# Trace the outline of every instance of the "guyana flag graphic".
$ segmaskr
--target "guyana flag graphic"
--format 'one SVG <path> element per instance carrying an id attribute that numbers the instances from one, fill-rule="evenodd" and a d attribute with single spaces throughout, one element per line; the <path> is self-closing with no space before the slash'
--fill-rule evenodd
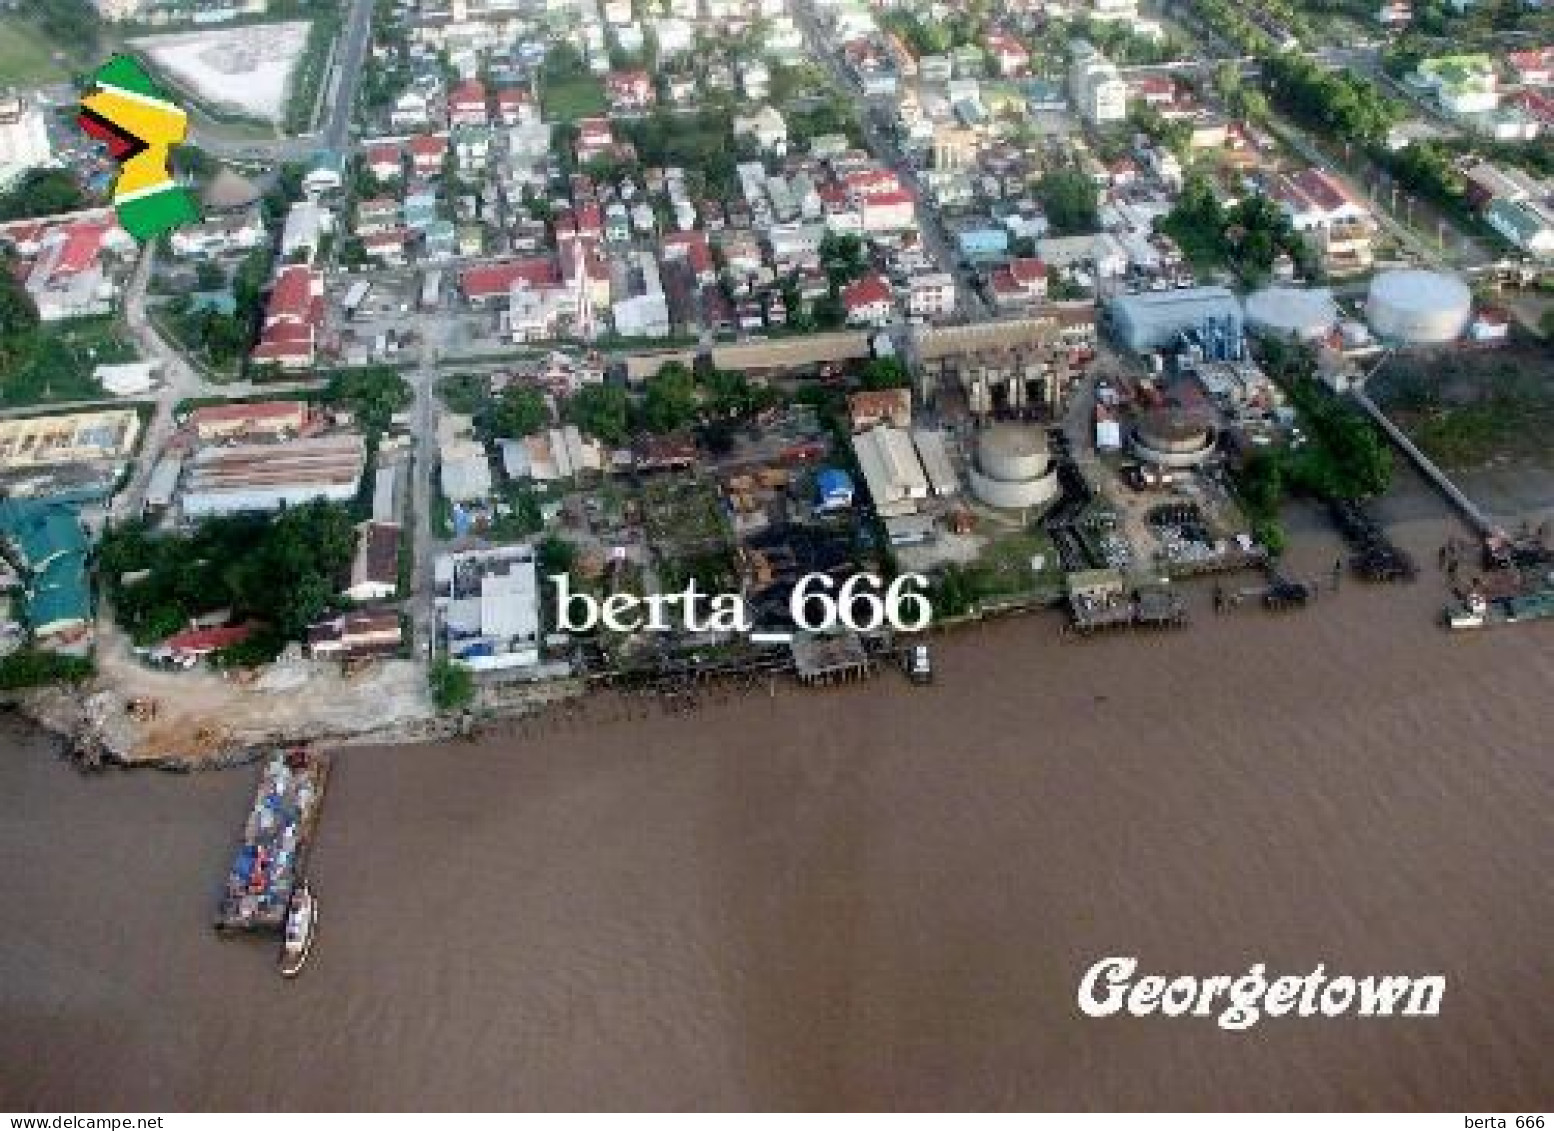
<path id="1" fill-rule="evenodd" d="M 78 121 L 87 134 L 107 145 L 110 156 L 121 166 L 112 197 L 121 226 L 142 243 L 178 226 L 198 220 L 198 209 L 191 193 L 174 182 L 171 171 L 171 148 L 187 136 L 187 115 L 160 90 L 139 63 L 127 56 L 115 56 L 94 73 L 92 88 L 81 100 Z"/>

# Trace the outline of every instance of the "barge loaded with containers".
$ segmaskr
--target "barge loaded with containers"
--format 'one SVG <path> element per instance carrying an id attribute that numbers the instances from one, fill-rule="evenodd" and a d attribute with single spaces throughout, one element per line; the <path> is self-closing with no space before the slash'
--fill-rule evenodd
<path id="1" fill-rule="evenodd" d="M 218 932 L 284 933 L 294 909 L 294 898 L 305 893 L 305 870 L 308 851 L 317 825 L 329 772 L 329 757 L 299 746 L 275 754 L 264 763 L 253 804 L 246 820 L 241 841 L 226 880 L 215 925 Z"/>

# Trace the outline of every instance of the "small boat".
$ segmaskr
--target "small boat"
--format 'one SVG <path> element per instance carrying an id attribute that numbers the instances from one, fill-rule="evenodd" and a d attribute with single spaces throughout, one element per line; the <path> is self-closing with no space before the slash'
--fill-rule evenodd
<path id="1" fill-rule="evenodd" d="M 279 961 L 280 972 L 283 977 L 294 978 L 300 973 L 310 954 L 318 918 L 318 901 L 309 884 L 305 883 L 293 896 L 289 906 L 285 922 L 283 943 Z"/>

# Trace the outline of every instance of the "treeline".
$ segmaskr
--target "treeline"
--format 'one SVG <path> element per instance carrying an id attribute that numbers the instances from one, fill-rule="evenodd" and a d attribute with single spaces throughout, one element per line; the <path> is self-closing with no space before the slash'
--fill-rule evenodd
<path id="1" fill-rule="evenodd" d="M 1301 273 L 1312 278 L 1319 272 L 1317 256 L 1301 235 L 1295 231 L 1279 205 L 1262 195 L 1247 195 L 1228 209 L 1222 204 L 1207 178 L 1197 172 L 1189 174 L 1178 202 L 1161 226 L 1177 242 L 1186 257 L 1198 265 L 1227 264 L 1249 281 L 1257 282 L 1268 278 L 1281 253 L 1289 255 Z"/>
<path id="2" fill-rule="evenodd" d="M 625 445 L 635 433 L 670 434 L 694 428 L 701 440 L 716 452 L 732 445 L 734 432 L 761 412 L 782 402 L 782 394 L 768 386 L 754 386 L 742 372 L 700 368 L 695 372 L 678 363 L 668 363 L 646 382 L 641 397 L 634 400 L 623 387 L 611 383 L 586 386 L 568 400 L 563 411 L 564 420 L 611 446 Z"/>
<path id="3" fill-rule="evenodd" d="M 1316 357 L 1309 346 L 1277 340 L 1266 340 L 1260 346 L 1262 364 L 1283 386 L 1308 438 L 1304 446 L 1254 454 L 1236 473 L 1237 489 L 1251 521 L 1253 537 L 1276 555 L 1284 548 L 1285 536 L 1278 513 L 1284 499 L 1294 493 L 1326 500 L 1357 500 L 1383 494 L 1391 484 L 1392 458 L 1383 436 L 1367 417 L 1316 380 Z"/>
<path id="4" fill-rule="evenodd" d="M 67 170 L 38 168 L 29 170 L 7 191 L 0 195 L 0 221 L 35 218 L 71 212 L 86 207 L 88 200 L 74 174 Z"/>
<path id="5" fill-rule="evenodd" d="M 1400 107 L 1382 94 L 1368 79 L 1352 72 L 1341 70 L 1327 71 L 1303 56 L 1279 54 L 1260 59 L 1264 80 L 1273 103 L 1303 125 L 1346 139 L 1369 145 L 1383 144 L 1388 132 L 1401 118 Z"/>

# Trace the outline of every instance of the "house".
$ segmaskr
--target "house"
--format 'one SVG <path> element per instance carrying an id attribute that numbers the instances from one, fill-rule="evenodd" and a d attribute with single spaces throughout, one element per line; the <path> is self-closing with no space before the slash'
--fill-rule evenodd
<path id="1" fill-rule="evenodd" d="M 703 286 L 715 282 L 716 272 L 706 234 L 700 230 L 667 233 L 662 240 L 663 255 L 666 262 L 681 259 L 685 261 L 698 284 Z"/>
<path id="2" fill-rule="evenodd" d="M 422 134 L 412 138 L 408 145 L 412 170 L 415 175 L 422 177 L 433 177 L 441 175 L 449 150 L 449 142 L 446 135 Z"/>
<path id="3" fill-rule="evenodd" d="M 366 147 L 364 161 L 367 169 L 373 177 L 381 181 L 402 179 L 403 173 L 403 153 L 399 143 L 374 143 Z"/>
<path id="4" fill-rule="evenodd" d="M 1481 343 L 1505 342 L 1509 337 L 1511 318 L 1506 310 L 1496 307 L 1487 307 L 1478 311 L 1470 323 L 1468 329 L 1469 340 Z"/>
<path id="5" fill-rule="evenodd" d="M 174 229 L 169 238 L 169 244 L 174 254 L 179 256 L 210 257 L 251 250 L 259 245 L 266 237 L 266 230 L 258 208 L 250 208 L 242 212 L 217 216 L 203 222 Z"/>
<path id="6" fill-rule="evenodd" d="M 366 521 L 356 526 L 356 546 L 344 595 L 352 601 L 360 603 L 393 598 L 398 591 L 401 530 L 397 523 Z"/>
<path id="7" fill-rule="evenodd" d="M 194 626 L 164 638 L 152 651 L 153 657 L 190 665 L 217 652 L 240 644 L 252 636 L 257 626 L 251 622 L 233 625 Z"/>
<path id="8" fill-rule="evenodd" d="M 407 259 L 407 246 L 409 235 L 405 229 L 394 228 L 373 232 L 361 237 L 363 248 L 367 256 L 385 266 L 403 266 Z"/>
<path id="9" fill-rule="evenodd" d="M 1021 42 L 1008 33 L 997 31 L 988 34 L 984 42 L 985 49 L 999 75 L 1006 78 L 1023 76 L 1029 67 L 1030 57 L 1029 52 Z"/>
<path id="10" fill-rule="evenodd" d="M 300 182 L 300 187 L 309 198 L 316 198 L 338 191 L 343 187 L 344 181 L 345 158 L 340 153 L 326 150 L 316 153 L 311 160 Z"/>
<path id="11" fill-rule="evenodd" d="M 37 309 L 39 319 L 46 322 L 111 313 L 119 288 L 103 267 L 103 255 L 108 246 L 122 246 L 120 241 L 128 237 L 107 217 L 87 217 L 44 227 L 36 238 L 37 250 L 23 284 Z"/>
<path id="12" fill-rule="evenodd" d="M 762 149 L 780 156 L 786 152 L 788 137 L 786 123 L 781 112 L 770 106 L 764 106 L 754 114 L 747 116 L 736 116 L 733 121 L 733 133 L 736 138 L 744 136 L 752 137 Z"/>
<path id="13" fill-rule="evenodd" d="M 1480 113 L 1495 110 L 1499 104 L 1498 78 L 1493 60 L 1486 54 L 1464 54 L 1423 60 L 1407 79 L 1410 84 L 1433 95 L 1444 111 L 1462 114 Z"/>
<path id="14" fill-rule="evenodd" d="M 903 188 L 889 191 L 866 194 L 861 197 L 859 208 L 862 227 L 865 232 L 872 234 L 901 231 L 917 228 L 917 222 L 914 197 Z"/>
<path id="15" fill-rule="evenodd" d="M 930 319 L 942 317 L 952 313 L 956 310 L 957 295 L 953 274 L 939 272 L 912 275 L 907 282 L 907 312 L 914 317 Z"/>
<path id="16" fill-rule="evenodd" d="M 867 275 L 846 287 L 842 293 L 842 300 L 848 322 L 854 325 L 883 326 L 891 322 L 894 316 L 894 302 L 891 288 L 883 278 L 877 275 Z"/>
<path id="17" fill-rule="evenodd" d="M 606 76 L 604 84 L 606 96 L 612 111 L 619 112 L 638 111 L 652 106 L 657 99 L 651 78 L 645 70 L 625 71 L 613 71 Z"/>
<path id="18" fill-rule="evenodd" d="M 1486 161 L 1473 166 L 1464 173 L 1467 197 L 1476 208 L 1484 210 L 1496 199 L 1517 202 L 1543 199 L 1549 195 L 1548 186 L 1516 166 L 1502 166 Z"/>
<path id="19" fill-rule="evenodd" d="M 305 401 L 283 400 L 256 402 L 236 402 L 202 407 L 191 413 L 184 426 L 200 441 L 210 443 L 253 437 L 267 437 L 273 440 L 298 435 L 303 431 L 309 420 L 309 406 Z"/>
<path id="20" fill-rule="evenodd" d="M 492 132 L 488 127 L 478 126 L 460 126 L 451 131 L 451 142 L 460 171 L 483 171 L 487 166 L 491 152 Z"/>
<path id="21" fill-rule="evenodd" d="M 274 364 L 285 370 L 309 369 L 315 362 L 318 335 L 323 323 L 323 275 L 306 264 L 289 264 L 278 272 L 263 316 L 259 340 L 250 356 L 256 364 Z"/>
<path id="22" fill-rule="evenodd" d="M 1516 82 L 1524 86 L 1543 87 L 1554 85 L 1554 47 L 1544 47 L 1539 49 L 1507 52 L 1507 61 Z"/>
<path id="23" fill-rule="evenodd" d="M 513 126 L 537 123 L 540 119 L 538 107 L 533 95 L 529 90 L 518 87 L 505 87 L 496 92 L 496 115 L 502 125 Z"/>
<path id="24" fill-rule="evenodd" d="M 853 432 L 865 431 L 880 425 L 887 425 L 901 429 L 910 429 L 912 421 L 912 395 L 910 390 L 905 388 L 859 391 L 848 396 L 847 401 L 850 425 Z"/>
<path id="25" fill-rule="evenodd" d="M 353 612 L 309 626 L 307 636 L 309 654 L 314 657 L 347 659 L 368 656 L 390 655 L 401 649 L 403 630 L 399 613 L 392 609 Z"/>
<path id="26" fill-rule="evenodd" d="M 1377 21 L 1385 27 L 1395 30 L 1405 28 L 1413 20 L 1413 8 L 1411 0 L 1382 0 L 1377 9 Z"/>
<path id="27" fill-rule="evenodd" d="M 385 197 L 363 201 L 357 205 L 355 231 L 358 236 L 364 236 L 397 228 L 401 220 L 399 203 L 395 198 Z"/>
<path id="28" fill-rule="evenodd" d="M 956 242 L 958 250 L 964 260 L 975 263 L 1000 258 L 1008 254 L 1010 242 L 1008 230 L 997 226 L 976 226 L 964 229 L 956 234 Z"/>
<path id="29" fill-rule="evenodd" d="M 1270 195 L 1280 204 L 1295 230 L 1304 231 L 1353 224 L 1371 224 L 1373 218 L 1368 206 L 1352 193 L 1343 182 L 1331 174 L 1315 168 L 1306 168 L 1294 174 L 1279 177 Z"/>
<path id="30" fill-rule="evenodd" d="M 1047 293 L 1048 275 L 1047 265 L 1040 258 L 1020 257 L 1011 260 L 1008 265 L 995 271 L 991 277 L 991 288 L 994 305 L 1000 309 L 1023 308 L 1045 301 Z"/>
<path id="31" fill-rule="evenodd" d="M 390 110 L 390 126 L 396 130 L 404 130 L 425 128 L 431 123 L 429 99 L 423 94 L 413 89 L 401 94 Z"/>
<path id="32" fill-rule="evenodd" d="M 1491 203 L 1485 213 L 1485 220 L 1508 240 L 1524 251 L 1541 260 L 1554 260 L 1554 208 L 1537 201 L 1520 201 L 1496 200 Z"/>
<path id="33" fill-rule="evenodd" d="M 468 126 L 488 126 L 490 119 L 488 95 L 485 86 L 477 79 L 472 79 L 458 85 L 449 93 L 447 101 L 449 127 Z"/>

